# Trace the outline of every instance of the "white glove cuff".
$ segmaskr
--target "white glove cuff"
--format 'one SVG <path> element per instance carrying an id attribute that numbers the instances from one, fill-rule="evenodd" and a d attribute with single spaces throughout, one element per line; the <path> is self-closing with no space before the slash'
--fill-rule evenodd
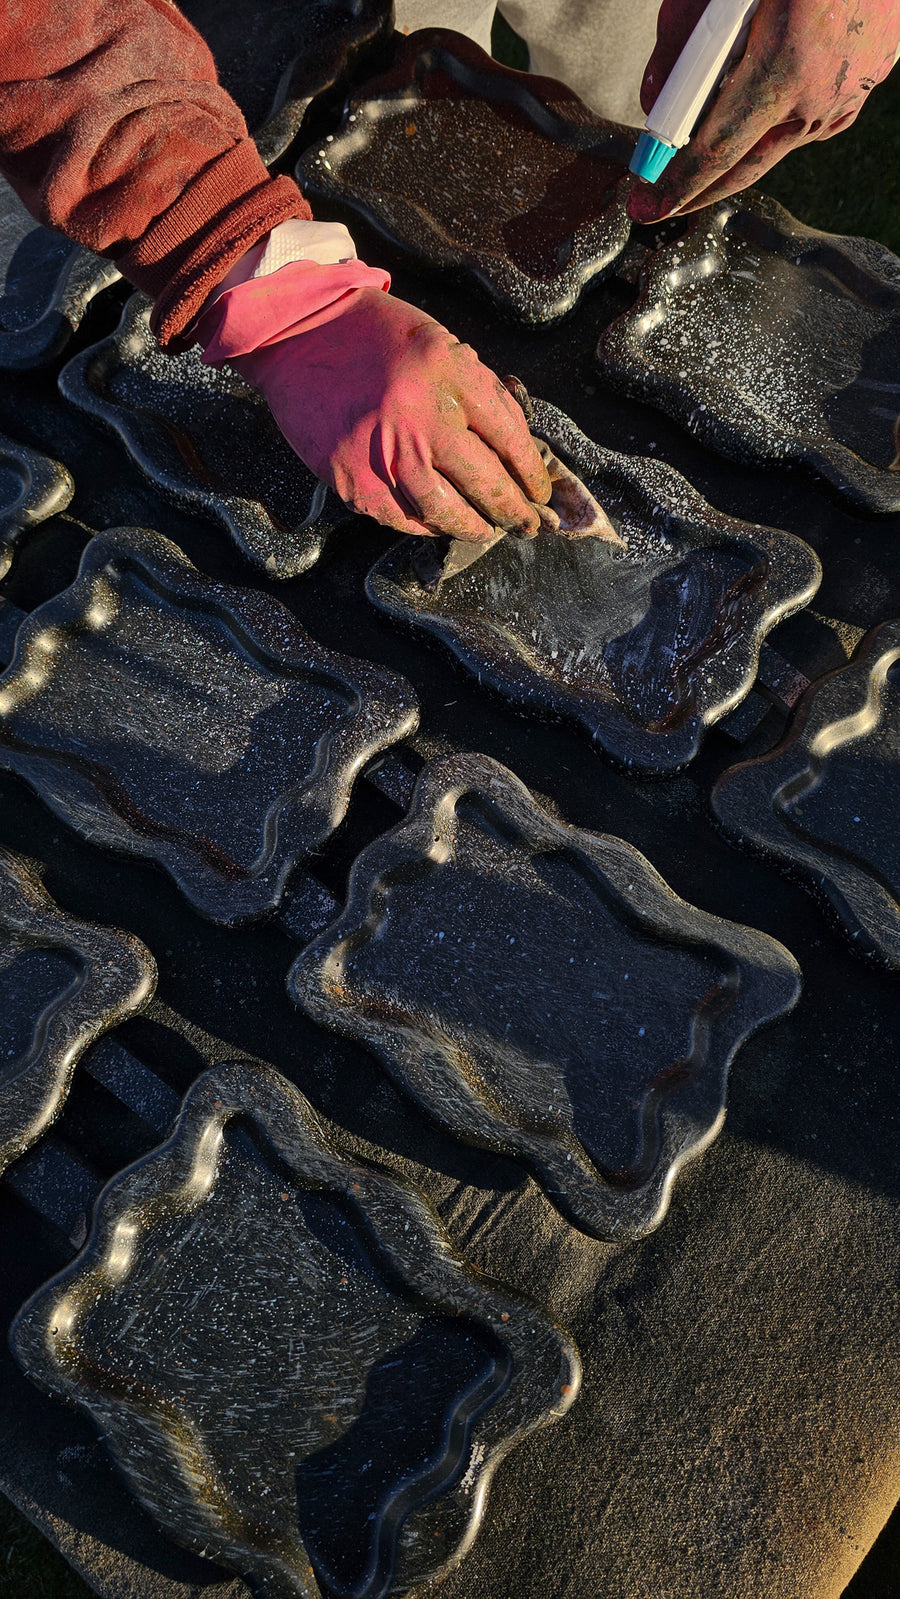
<path id="1" fill-rule="evenodd" d="M 277 225 L 263 238 L 257 241 L 233 266 L 212 292 L 197 315 L 202 315 L 224 292 L 244 282 L 276 272 L 279 268 L 296 261 L 308 260 L 320 265 L 333 265 L 358 258 L 351 235 L 343 224 L 291 219 Z"/>
<path id="2" fill-rule="evenodd" d="M 323 265 L 331 265 L 358 258 L 351 234 L 343 224 L 292 219 L 278 224 L 269 234 L 261 257 L 252 273 L 253 279 L 268 275 L 285 265 L 298 260 L 308 260 Z"/>

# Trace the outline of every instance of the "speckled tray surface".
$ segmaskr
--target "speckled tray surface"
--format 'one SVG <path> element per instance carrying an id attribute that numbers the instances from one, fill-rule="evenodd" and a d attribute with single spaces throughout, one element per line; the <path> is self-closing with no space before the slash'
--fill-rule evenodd
<path id="1" fill-rule="evenodd" d="M 304 152 L 295 173 L 309 199 L 323 199 L 362 216 L 419 265 L 448 269 L 478 284 L 521 321 L 543 325 L 558 319 L 575 305 L 588 283 L 607 270 L 623 250 L 631 233 L 621 186 L 634 145 L 634 131 L 598 119 L 564 84 L 504 68 L 463 35 L 429 28 L 399 39 L 396 58 L 389 71 L 359 88 L 349 101 L 339 131 Z"/>
<path id="2" fill-rule="evenodd" d="M 790 1009 L 799 992 L 799 971 L 789 953 L 769 937 L 706 915 L 678 899 L 639 852 L 620 839 L 576 829 L 552 819 L 508 769 L 482 755 L 439 758 L 424 769 L 406 821 L 357 857 L 343 914 L 302 952 L 289 975 L 289 993 L 314 1019 L 368 1044 L 400 1085 L 457 1137 L 523 1158 L 557 1205 L 579 1228 L 600 1237 L 639 1237 L 661 1221 L 678 1168 L 709 1143 L 723 1125 L 728 1066 L 741 1042 L 760 1025 Z"/>
<path id="3" fill-rule="evenodd" d="M 6 181 L 0 177 L 0 371 L 24 370 L 48 364 L 64 349 L 94 296 L 121 277 L 114 265 L 37 224 Z"/>
<path id="4" fill-rule="evenodd" d="M 156 977 L 155 962 L 141 942 L 132 934 L 88 924 L 67 915 L 50 899 L 30 865 L 0 847 L 0 1172 L 27 1150 L 56 1118 L 66 1097 L 78 1059 L 98 1036 L 141 1009 L 153 993 Z"/>
<path id="5" fill-rule="evenodd" d="M 435 1575 L 464 1556 L 482 1516 L 489 1479 L 500 1458 L 528 1432 L 564 1413 L 578 1393 L 579 1361 L 574 1347 L 541 1312 L 459 1266 L 430 1212 L 412 1191 L 334 1154 L 305 1099 L 273 1070 L 232 1064 L 209 1071 L 191 1088 L 172 1139 L 107 1185 L 85 1252 L 25 1307 L 13 1330 L 14 1351 L 31 1378 L 92 1415 L 139 1500 L 179 1541 L 238 1571 L 258 1595 L 274 1599 L 377 1599 Z"/>
<path id="6" fill-rule="evenodd" d="M 368 758 L 414 730 L 419 716 L 413 689 L 396 674 L 318 646 L 280 604 L 256 591 L 211 583 L 168 540 L 147 531 L 120 529 L 97 535 L 86 548 L 75 584 L 34 612 L 19 630 L 14 659 L 0 681 L 0 765 L 23 776 L 59 816 L 94 841 L 155 859 L 169 871 L 196 909 L 215 920 L 229 922 L 261 915 L 276 906 L 292 866 L 326 839 L 344 816 L 355 775 Z"/>
<path id="7" fill-rule="evenodd" d="M 368 581 L 369 598 L 398 622 L 434 634 L 472 674 L 524 710 L 567 717 L 585 727 L 602 750 L 626 768 L 663 773 L 685 765 L 698 750 L 704 731 L 749 692 L 756 674 L 760 646 L 771 627 L 812 598 L 822 574 L 815 554 L 804 542 L 786 533 L 737 521 L 713 509 L 673 468 L 659 461 L 613 453 L 587 439 L 561 411 L 537 400 L 533 427 L 585 481 L 626 543 L 624 547 L 598 539 L 564 539 L 545 534 L 532 541 L 503 539 L 466 570 L 431 593 L 416 574 L 416 541 L 409 539 L 393 547 L 372 569 Z"/>
<path id="8" fill-rule="evenodd" d="M 727 831 L 797 873 L 827 905 L 859 950 L 900 973 L 900 830 L 898 826 L 897 774 L 900 770 L 900 621 L 878 625 L 866 635 L 849 665 L 814 682 L 799 701 L 786 736 L 770 754 L 725 772 L 712 792 L 713 811 Z"/>
<path id="9" fill-rule="evenodd" d="M 646 259 L 637 304 L 602 333 L 597 354 L 604 377 L 674 416 L 707 445 L 739 460 L 797 462 L 815 472 L 852 504 L 870 512 L 896 513 L 900 508 L 900 260 L 873 241 L 820 233 L 799 223 L 777 203 L 753 190 L 692 216 L 686 235 Z"/>
<path id="10" fill-rule="evenodd" d="M 67 469 L 59 463 L 0 434 L 0 580 L 8 573 L 17 546 L 30 528 L 63 510 L 70 503 L 75 486 Z"/>
<path id="11" fill-rule="evenodd" d="M 179 504 L 219 521 L 244 556 L 271 578 L 294 578 L 315 563 L 329 534 L 352 515 L 289 448 L 261 397 L 233 369 L 204 367 L 196 348 L 176 357 L 161 354 L 148 327 L 150 301 L 138 294 L 129 301 L 116 333 L 67 362 L 59 378 L 62 395 L 120 439 L 143 474 Z"/>

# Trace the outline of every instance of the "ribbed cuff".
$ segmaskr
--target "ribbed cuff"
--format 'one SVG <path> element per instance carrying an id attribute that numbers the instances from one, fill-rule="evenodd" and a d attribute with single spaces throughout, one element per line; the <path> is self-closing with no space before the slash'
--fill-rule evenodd
<path id="1" fill-rule="evenodd" d="M 238 143 L 204 169 L 129 251 L 115 260 L 124 277 L 156 301 L 150 323 L 162 347 L 174 353 L 190 343 L 180 338 L 232 264 L 260 238 L 279 223 L 289 219 L 309 219 L 312 212 L 291 178 L 270 177 L 251 138 Z"/>

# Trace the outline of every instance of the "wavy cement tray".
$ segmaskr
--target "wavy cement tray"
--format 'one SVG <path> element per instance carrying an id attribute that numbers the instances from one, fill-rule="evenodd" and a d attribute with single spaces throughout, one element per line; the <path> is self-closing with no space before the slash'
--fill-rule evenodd
<path id="1" fill-rule="evenodd" d="M 597 353 L 603 375 L 627 392 L 658 406 L 711 448 L 738 460 L 797 462 L 813 471 L 853 504 L 871 512 L 900 512 L 900 433 L 900 260 L 872 241 L 830 235 L 805 227 L 771 199 L 751 191 L 697 214 L 684 238 L 647 258 L 637 305 L 602 333 Z"/>
<path id="2" fill-rule="evenodd" d="M 80 922 L 56 907 L 28 863 L 0 848 L 0 1173 L 31 1146 L 57 1117 L 68 1092 L 77 1061 L 94 1039 L 140 1010 L 153 994 L 156 977 L 155 963 L 146 948 L 132 934 Z"/>
<path id="3" fill-rule="evenodd" d="M 181 1542 L 240 1572 L 255 1594 L 273 1599 L 375 1599 L 436 1575 L 464 1556 L 483 1516 L 488 1482 L 500 1458 L 527 1433 L 567 1411 L 580 1383 L 577 1351 L 541 1312 L 467 1273 L 417 1194 L 368 1169 L 350 1165 L 332 1151 L 307 1102 L 273 1070 L 232 1063 L 207 1073 L 191 1088 L 171 1140 L 113 1180 L 98 1203 L 92 1235 L 81 1257 L 26 1305 L 12 1331 L 13 1350 L 31 1378 L 93 1416 L 140 1502 Z"/>
<path id="4" fill-rule="evenodd" d="M 659 461 L 616 454 L 588 440 L 560 410 L 535 400 L 533 426 L 588 484 L 625 540 L 626 548 L 600 539 L 566 539 L 543 535 L 532 541 L 504 539 L 463 572 L 431 593 L 416 574 L 417 541 L 408 539 L 392 547 L 370 572 L 366 590 L 374 603 L 400 623 L 435 635 L 473 675 L 522 709 L 565 717 L 582 725 L 606 754 L 625 767 L 657 774 L 675 770 L 695 756 L 705 731 L 744 697 L 756 678 L 760 645 L 777 622 L 811 600 L 822 576 L 817 557 L 804 542 L 786 533 L 737 521 L 711 508 L 674 469 Z"/>
<path id="5" fill-rule="evenodd" d="M 63 510 L 70 502 L 74 493 L 74 483 L 67 469 L 57 461 L 31 450 L 0 434 L 0 581 L 9 572 L 16 549 L 31 528 Z"/>
<path id="6" fill-rule="evenodd" d="M 898 839 L 897 775 L 900 770 L 900 621 L 891 621 L 868 632 L 850 664 L 815 681 L 799 700 L 785 739 L 767 756 L 732 768 L 720 778 L 711 796 L 715 815 L 729 833 L 798 874 L 830 910 L 859 950 L 900 973 L 900 843 Z"/>
<path id="7" fill-rule="evenodd" d="M 58 380 L 62 395 L 119 439 L 145 476 L 178 504 L 220 522 L 243 556 L 272 578 L 287 579 L 303 574 L 318 559 L 329 533 L 353 516 L 288 447 L 263 399 L 231 369 L 214 370 L 203 365 L 196 349 L 176 357 L 162 355 L 149 328 L 150 301 L 137 294 L 127 303 L 117 332 L 68 361 Z"/>
<path id="8" fill-rule="evenodd" d="M 112 263 L 38 225 L 6 181 L 0 177 L 0 370 L 24 370 L 48 364 L 64 349 L 95 296 L 121 277 Z"/>
<path id="9" fill-rule="evenodd" d="M 368 1044 L 403 1089 L 458 1137 L 523 1159 L 561 1210 L 580 1228 L 599 1237 L 636 1238 L 656 1226 L 665 1213 L 675 1173 L 713 1139 L 723 1124 L 728 1068 L 743 1039 L 791 1007 L 799 994 L 799 971 L 787 950 L 763 934 L 709 916 L 679 900 L 638 851 L 619 839 L 570 827 L 548 816 L 513 773 L 483 755 L 437 759 L 423 770 L 406 821 L 363 851 L 354 864 L 345 912 L 301 953 L 289 976 L 290 996 L 317 1021 Z"/>
<path id="10" fill-rule="evenodd" d="M 121 529 L 99 534 L 87 545 L 74 585 L 34 612 L 19 629 L 14 659 L 0 681 L 0 765 L 25 777 L 54 812 L 91 841 L 155 859 L 168 870 L 198 912 L 225 923 L 262 915 L 277 904 L 292 866 L 326 839 L 343 818 L 356 775 L 367 759 L 413 731 L 419 721 L 414 691 L 399 675 L 327 650 L 313 641 L 280 603 L 254 590 L 226 586 L 202 577 L 175 545 L 147 530 Z"/>
<path id="11" fill-rule="evenodd" d="M 573 309 L 588 284 L 608 270 L 626 246 L 630 233 L 622 185 L 634 146 L 634 131 L 599 119 L 561 82 L 505 69 L 467 38 L 449 30 L 427 29 L 398 40 L 397 56 L 389 72 L 359 88 L 349 100 L 339 132 L 305 151 L 296 168 L 298 182 L 311 201 L 322 198 L 364 218 L 418 265 L 446 269 L 477 283 L 521 322 L 547 324 Z"/>
<path id="12" fill-rule="evenodd" d="M 304 48 L 286 64 L 263 125 L 254 134 L 262 158 L 269 166 L 282 155 L 303 129 L 304 117 L 315 100 L 317 112 L 331 104 L 340 104 L 340 98 L 368 67 L 375 67 L 393 32 L 393 7 L 389 0 L 320 0 L 295 9 L 297 24 Z"/>
<path id="13" fill-rule="evenodd" d="M 369 62 L 374 49 L 389 36 L 394 24 L 390 0 L 275 0 L 270 4 L 222 4 L 220 0 L 182 0 L 180 8 L 197 28 L 212 51 L 219 80 L 240 107 L 266 164 L 272 164 L 300 132 L 305 112 L 314 96 L 332 101 Z"/>

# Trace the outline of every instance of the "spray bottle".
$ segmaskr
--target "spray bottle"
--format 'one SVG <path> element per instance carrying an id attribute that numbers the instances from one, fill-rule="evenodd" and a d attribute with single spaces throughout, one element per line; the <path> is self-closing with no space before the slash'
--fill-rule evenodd
<path id="1" fill-rule="evenodd" d="M 696 126 L 729 67 L 744 53 L 751 19 L 760 0 L 710 0 L 680 54 L 647 119 L 630 164 L 630 170 L 649 183 L 656 181 L 678 149 L 687 144 Z"/>

